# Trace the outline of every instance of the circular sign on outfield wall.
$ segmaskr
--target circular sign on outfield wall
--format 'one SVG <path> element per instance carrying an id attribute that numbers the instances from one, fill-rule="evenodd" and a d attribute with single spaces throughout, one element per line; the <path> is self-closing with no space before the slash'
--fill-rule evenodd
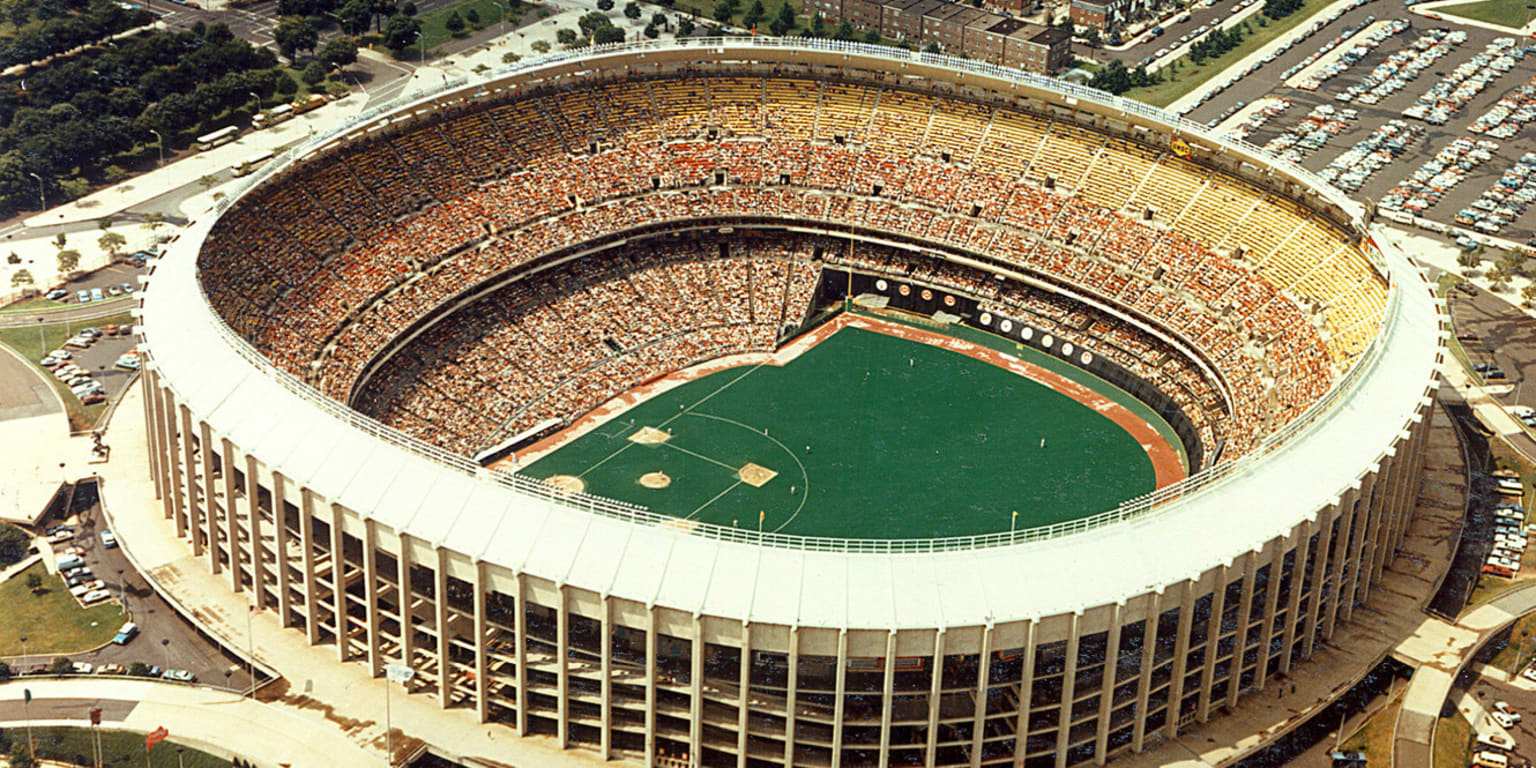
<path id="1" fill-rule="evenodd" d="M 1073 351 L 1074 347 L 1071 343 L 1064 343 L 1062 346 L 1061 351 L 1064 356 L 1070 356 Z"/>
<path id="2" fill-rule="evenodd" d="M 1006 333 L 1012 330 L 1013 326 L 1011 320 L 1004 319 L 1000 321 L 998 328 L 1003 332 Z"/>
<path id="3" fill-rule="evenodd" d="M 1053 337 L 1048 334 L 1041 337 L 1041 345 L 1047 348 L 1051 347 L 1054 341 Z"/>
<path id="4" fill-rule="evenodd" d="M 932 301 L 933 295 L 931 291 L 927 289 L 923 289 L 920 294 L 922 299 L 925 301 Z"/>
<path id="5" fill-rule="evenodd" d="M 955 300 L 953 296 L 946 295 L 943 300 L 946 306 L 954 306 Z"/>
<path id="6" fill-rule="evenodd" d="M 1080 359 L 1081 363 L 1086 365 L 1092 362 L 1093 358 L 1091 354 L 1087 352 L 1082 352 Z"/>
<path id="7" fill-rule="evenodd" d="M 888 289 L 888 284 L 886 280 L 882 279 L 877 279 L 875 285 L 878 290 L 883 292 Z"/>
<path id="8" fill-rule="evenodd" d="M 910 287 L 906 285 L 902 285 L 898 288 L 900 295 L 905 296 L 910 295 Z"/>
<path id="9" fill-rule="evenodd" d="M 1033 336 L 1033 329 L 1025 326 L 1022 330 L 1020 335 L 1022 339 L 1026 341 L 1030 340 Z"/>
<path id="10" fill-rule="evenodd" d="M 991 325 L 992 317 L 988 312 L 984 312 L 979 316 L 979 321 L 982 325 L 987 326 Z"/>

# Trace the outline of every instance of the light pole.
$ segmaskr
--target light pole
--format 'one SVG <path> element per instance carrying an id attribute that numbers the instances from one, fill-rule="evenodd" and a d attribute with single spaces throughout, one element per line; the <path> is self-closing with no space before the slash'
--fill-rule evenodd
<path id="1" fill-rule="evenodd" d="M 183 757 L 183 746 L 178 745 L 176 749 L 179 768 L 184 768 Z"/>
<path id="2" fill-rule="evenodd" d="M 164 654 L 164 666 L 162 669 L 162 675 L 169 671 L 168 646 L 170 642 L 169 638 L 163 638 L 161 642 Z"/>
<path id="3" fill-rule="evenodd" d="M 41 206 L 43 210 L 47 210 L 45 191 L 43 179 L 37 174 L 33 172 L 28 172 L 28 175 L 37 180 L 39 184 Z"/>
<path id="4" fill-rule="evenodd" d="M 505 19 L 506 7 L 501 2 L 493 1 L 499 11 L 500 15 L 499 35 L 505 36 Z"/>
<path id="5" fill-rule="evenodd" d="M 39 342 L 39 349 L 44 348 L 44 343 L 43 326 L 46 320 L 43 316 L 38 318 Z"/>
<path id="6" fill-rule="evenodd" d="M 20 638 L 23 652 L 20 664 L 23 671 L 26 669 L 26 663 L 27 653 L 26 649 L 27 637 L 23 634 Z"/>
<path id="7" fill-rule="evenodd" d="M 164 166 L 164 147 L 163 136 L 156 129 L 149 129 L 149 131 L 157 137 L 157 146 L 159 154 L 159 166 Z"/>
<path id="8" fill-rule="evenodd" d="M 252 604 L 247 611 L 248 660 L 248 684 L 247 689 L 252 697 L 254 694 L 254 638 L 252 628 L 252 616 L 259 606 Z M 260 599 L 259 594 L 256 598 Z"/>
<path id="9" fill-rule="evenodd" d="M 120 597 L 122 598 L 124 605 L 124 610 L 131 615 L 131 611 L 129 608 L 125 582 L 123 577 L 124 569 L 117 569 L 117 574 L 119 578 Z"/>

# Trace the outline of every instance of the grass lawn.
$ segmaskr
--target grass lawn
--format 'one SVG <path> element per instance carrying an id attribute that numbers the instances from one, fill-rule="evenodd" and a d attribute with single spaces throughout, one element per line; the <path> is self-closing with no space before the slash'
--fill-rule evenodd
<path id="1" fill-rule="evenodd" d="M 40 562 L 0 584 L 0 656 L 14 656 L 22 654 L 21 636 L 27 636 L 26 654 L 37 663 L 46 663 L 49 657 L 87 651 L 109 641 L 125 619 L 120 605 L 110 601 L 83 610 L 58 576 L 49 574 Z M 34 596 L 26 586 L 27 576 L 34 573 L 43 579 L 43 592 Z"/>
<path id="2" fill-rule="evenodd" d="M 1348 751 L 1360 751 L 1365 753 L 1372 762 L 1389 766 L 1391 762 L 1395 726 L 1403 695 L 1399 692 L 1386 707 L 1372 716 L 1353 734 L 1343 741 L 1341 749 Z"/>
<path id="3" fill-rule="evenodd" d="M 1471 725 L 1459 712 L 1449 717 L 1440 718 L 1437 722 L 1434 737 L 1434 747 L 1433 764 L 1434 768 L 1465 768 L 1469 763 L 1473 734 Z"/>
<path id="4" fill-rule="evenodd" d="M 1487 663 L 1506 672 L 1513 670 L 1517 672 L 1536 655 L 1536 644 L 1527 636 L 1522 644 L 1522 634 L 1536 634 L 1536 613 L 1519 618 L 1512 626 L 1505 644 Z"/>
<path id="5" fill-rule="evenodd" d="M 1536 18 L 1536 9 L 1529 8 L 1527 0 L 1485 0 L 1485 1 L 1438 7 L 1435 12 L 1508 27 L 1514 32 Z"/>
<path id="6" fill-rule="evenodd" d="M 1298 26 L 1310 20 L 1312 16 L 1330 4 L 1333 0 L 1306 0 L 1301 8 L 1279 21 L 1272 21 L 1266 26 L 1259 26 L 1258 20 L 1263 14 L 1256 14 L 1246 21 L 1253 29 L 1236 48 L 1219 57 L 1207 60 L 1196 67 L 1187 56 L 1177 60 L 1178 72 L 1171 72 L 1171 65 L 1159 71 L 1167 79 L 1157 84 L 1127 91 L 1124 96 L 1164 108 L 1258 49 Z"/>
<path id="7" fill-rule="evenodd" d="M 720 23 L 715 20 L 713 14 L 717 3 L 713 0 L 676 0 L 671 10 L 692 15 L 696 24 L 701 28 Z M 757 25 L 759 34 L 767 34 L 769 23 L 776 18 L 783 3 L 775 0 L 763 0 L 765 11 L 764 17 Z M 728 23 L 743 28 L 750 28 L 742 21 L 752 4 L 752 0 L 738 0 L 735 10 Z M 795 25 L 785 36 L 796 36 L 809 25 L 809 17 L 797 16 Z M 826 24 L 827 35 L 836 30 L 836 24 Z M 622 9 L 624 0 L 616 0 L 616 8 Z M 653 10 L 642 14 L 642 19 L 648 20 Z M 856 35 L 862 40 L 865 33 L 861 29 Z"/>
<path id="8" fill-rule="evenodd" d="M 856 328 L 844 328 L 787 364 L 726 368 L 658 395 L 530 465 L 524 472 L 533 477 L 580 476 L 590 492 L 648 506 L 657 512 L 724 526 L 756 527 L 763 511 L 766 531 L 805 535 L 868 538 L 920 538 L 1008 531 L 1015 508 L 1020 528 L 1059 522 L 1108 509 L 1155 487 L 1152 463 L 1136 438 L 1092 408 L 1009 370 L 946 349 Z M 750 461 L 779 474 L 760 486 L 739 478 L 736 471 Z M 654 445 L 630 441 L 644 427 L 671 432 L 670 439 Z M 665 473 L 664 488 L 645 486 L 647 474 Z M 956 398 L 956 386 L 963 386 L 968 395 Z"/>
<path id="9" fill-rule="evenodd" d="M 94 748 L 90 729 L 73 727 L 40 727 L 31 729 L 38 758 L 67 762 L 76 765 L 94 765 Z M 145 766 L 145 736 L 137 733 L 102 729 L 99 733 L 104 766 Z M 174 740 L 169 739 L 156 745 L 149 753 L 148 765 L 152 768 L 224 768 L 231 766 L 231 762 L 188 747 L 179 754 Z M 26 737 L 23 729 L 12 728 L 9 732 L 12 738 L 25 742 Z"/>
<path id="10" fill-rule="evenodd" d="M 0 329 L 0 342 L 16 351 L 48 379 L 59 393 L 65 404 L 72 430 L 78 431 L 92 428 L 109 403 L 104 402 L 88 406 L 81 404 L 78 398 L 65 385 L 36 363 L 47 353 L 58 348 L 78 330 L 83 327 L 99 327 L 111 324 L 130 324 L 134 321 L 129 313 L 124 313 L 84 322 L 50 325 L 35 327 Z"/>
<path id="11" fill-rule="evenodd" d="M 65 306 L 56 301 L 40 298 L 25 299 L 6 305 L 2 311 L 9 312 L 20 312 L 38 310 L 55 309 Z"/>
<path id="12" fill-rule="evenodd" d="M 461 0 L 461 1 L 419 16 L 422 26 L 422 37 L 419 43 L 399 52 L 395 57 L 404 61 L 422 55 L 422 43 L 429 52 L 454 37 L 445 26 L 451 14 L 456 11 L 466 24 L 464 33 L 469 33 L 502 23 L 503 9 L 511 7 L 505 14 L 505 21 L 514 28 L 523 15 L 535 10 L 536 6 L 516 0 L 499 3 L 495 0 Z M 471 9 L 479 15 L 479 24 L 473 23 L 467 17 Z"/>

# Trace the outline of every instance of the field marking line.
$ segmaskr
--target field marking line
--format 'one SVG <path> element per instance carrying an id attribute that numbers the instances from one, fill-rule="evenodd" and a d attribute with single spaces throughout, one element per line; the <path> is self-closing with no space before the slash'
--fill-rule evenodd
<path id="1" fill-rule="evenodd" d="M 739 468 L 731 466 L 710 457 L 670 443 L 670 442 L 661 445 L 696 457 L 712 463 L 731 471 L 733 474 L 737 472 Z"/>
<path id="2" fill-rule="evenodd" d="M 776 533 L 792 523 L 798 516 L 803 509 L 810 494 L 811 486 L 804 465 L 793 451 L 776 438 L 766 434 L 761 435 L 780 447 L 797 465 L 801 473 L 804 486 L 804 492 L 801 496 L 800 503 L 788 519 L 783 523 L 770 531 Z M 707 413 L 691 413 L 696 417 L 712 419 L 732 424 L 747 430 L 755 434 L 759 434 L 759 430 L 736 420 Z"/>
<path id="3" fill-rule="evenodd" d="M 694 510 L 681 520 L 691 520 L 704 509 L 742 484 L 742 481 L 738 479 L 728 487 Z"/>
<path id="4" fill-rule="evenodd" d="M 587 468 L 575 476 L 578 478 L 582 478 L 588 473 L 596 469 L 636 443 L 626 441 L 622 446 L 605 457 Z M 626 430 L 620 430 L 614 437 L 622 436 Z M 611 437 L 608 439 L 615 439 Z"/>
<path id="5" fill-rule="evenodd" d="M 721 386 L 698 401 L 681 410 L 661 423 L 658 428 L 666 426 L 731 386 L 763 366 L 761 363 L 753 366 L 735 378 Z M 615 451 L 589 467 L 575 477 L 582 478 L 587 474 L 596 469 L 635 444 L 631 442 L 625 444 Z"/>

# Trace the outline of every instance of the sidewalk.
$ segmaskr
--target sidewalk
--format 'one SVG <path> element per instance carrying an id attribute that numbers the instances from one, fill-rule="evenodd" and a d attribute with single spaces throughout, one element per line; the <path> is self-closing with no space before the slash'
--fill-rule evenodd
<path id="1" fill-rule="evenodd" d="M 164 725 L 174 741 L 220 756 L 255 759 L 262 768 L 289 766 L 296 768 L 349 768 L 353 766 L 378 767 L 382 756 L 363 749 L 337 733 L 330 723 L 226 692 L 201 687 L 108 677 L 100 679 L 18 679 L 0 685 L 0 721 L 15 735 L 25 721 L 16 714 L 25 689 L 31 691 L 33 700 L 29 708 L 35 718 L 33 725 L 87 726 L 90 706 L 99 702 L 121 702 L 132 706 L 103 707 L 103 725 L 144 734 Z"/>
<path id="2" fill-rule="evenodd" d="M 191 619 L 225 644 L 243 649 L 250 644 L 257 659 L 285 677 L 260 692 L 282 710 L 327 726 L 379 762 L 385 748 L 386 680 L 370 676 L 363 662 L 339 663 L 334 645 L 309 646 L 302 632 L 279 627 L 275 612 L 264 610 L 254 616 L 252 636 L 247 636 L 248 595 L 229 591 L 227 574 L 213 575 L 204 560 L 192 557 L 188 543 L 176 537 L 173 525 L 163 517 L 161 503 L 154 498 L 148 469 L 141 380 L 127 392 L 107 435 L 112 460 L 100 467 L 103 499 L 122 547 L 130 551 L 145 573 L 191 612 Z M 391 697 L 396 748 L 415 738 L 456 754 L 517 766 L 582 766 L 634 764 L 623 761 L 602 762 L 591 752 L 558 749 L 553 737 L 538 736 L 521 738 L 505 727 L 480 724 L 472 709 L 443 710 L 434 696 L 408 694 L 396 686 Z"/>

